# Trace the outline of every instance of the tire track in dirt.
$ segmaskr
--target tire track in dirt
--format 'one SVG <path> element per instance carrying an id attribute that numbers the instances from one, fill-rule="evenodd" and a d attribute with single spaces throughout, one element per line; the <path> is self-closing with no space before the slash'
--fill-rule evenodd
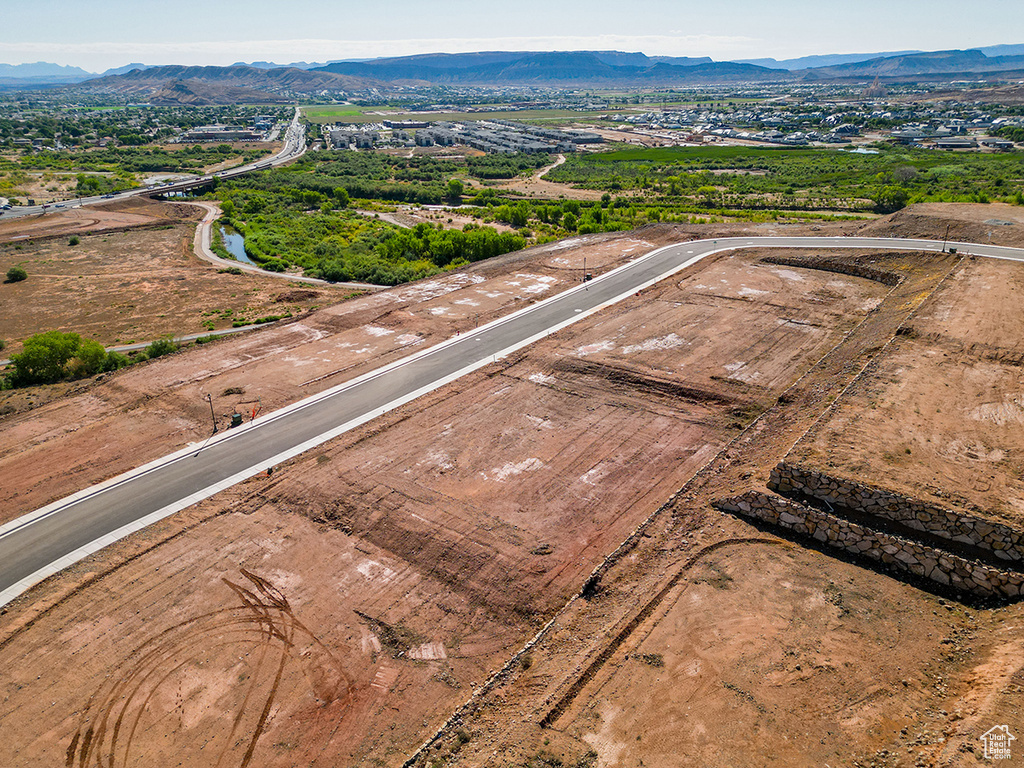
<path id="1" fill-rule="evenodd" d="M 330 696 L 328 703 L 342 701 L 342 718 L 354 695 L 354 684 L 326 646 L 296 618 L 286 597 L 269 581 L 243 568 L 240 573 L 250 584 L 246 586 L 223 579 L 240 604 L 194 617 L 164 630 L 135 649 L 116 679 L 104 683 L 90 698 L 66 752 L 65 768 L 114 768 L 128 765 L 137 733 L 155 698 L 165 693 L 168 682 L 190 665 L 202 666 L 201 658 L 213 651 L 227 649 L 243 658 L 242 652 L 251 647 L 257 653 L 241 701 L 214 765 L 248 767 L 275 703 L 288 663 L 299 660 L 315 697 Z M 329 692 L 317 685 L 311 673 L 317 661 L 323 661 L 339 679 Z M 299 638 L 312 645 L 315 651 L 295 658 Z M 185 703 L 179 700 L 176 711 Z"/>

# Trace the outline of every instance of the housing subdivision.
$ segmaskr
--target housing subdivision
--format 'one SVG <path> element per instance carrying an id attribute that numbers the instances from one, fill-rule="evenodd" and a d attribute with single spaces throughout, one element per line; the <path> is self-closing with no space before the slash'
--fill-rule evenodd
<path id="1" fill-rule="evenodd" d="M 331 147 L 338 150 L 353 149 L 371 149 L 382 145 L 421 146 L 466 146 L 491 154 L 575 153 L 581 145 L 602 143 L 604 139 L 599 134 L 587 131 L 552 129 L 503 120 L 488 121 L 415 123 L 386 121 L 380 125 L 356 127 L 332 127 L 327 131 Z"/>

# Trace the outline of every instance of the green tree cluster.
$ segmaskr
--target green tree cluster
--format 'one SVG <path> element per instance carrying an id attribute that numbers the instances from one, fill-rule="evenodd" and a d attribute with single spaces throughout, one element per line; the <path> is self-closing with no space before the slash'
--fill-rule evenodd
<path id="1" fill-rule="evenodd" d="M 11 355 L 11 370 L 4 381 L 7 387 L 19 387 L 55 383 L 63 380 L 84 378 L 105 371 L 115 370 L 127 364 L 128 358 L 115 352 L 107 352 L 98 341 L 83 338 L 77 333 L 65 333 L 55 330 L 33 335 L 24 341 L 22 352 Z"/>
<path id="2" fill-rule="evenodd" d="M 392 285 L 426 277 L 443 269 L 455 267 L 521 249 L 525 246 L 525 238 L 511 233 L 500 233 L 489 227 L 471 227 L 463 231 L 437 229 L 425 223 L 408 230 L 387 230 L 370 252 L 344 248 L 329 241 L 319 244 L 315 250 L 319 260 L 310 273 L 331 281 L 356 281 L 387 285 Z"/>

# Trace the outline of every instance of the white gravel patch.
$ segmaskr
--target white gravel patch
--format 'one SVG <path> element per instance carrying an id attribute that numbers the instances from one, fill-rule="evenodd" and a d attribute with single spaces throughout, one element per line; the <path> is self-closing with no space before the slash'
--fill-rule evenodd
<path id="1" fill-rule="evenodd" d="M 645 352 L 659 350 L 665 350 L 674 348 L 688 344 L 686 340 L 679 337 L 673 332 L 663 337 L 648 339 L 638 344 L 625 346 L 621 351 L 624 354 L 632 354 L 638 352 Z"/>
<path id="2" fill-rule="evenodd" d="M 801 282 L 805 280 L 804 276 L 794 271 L 786 269 L 772 269 L 773 272 L 784 279 L 794 281 Z"/>
<path id="3" fill-rule="evenodd" d="M 500 467 L 492 469 L 490 479 L 487 473 L 481 473 L 485 480 L 492 479 L 498 482 L 503 482 L 508 478 L 527 472 L 534 471 L 541 469 L 544 465 L 540 459 L 532 457 L 517 463 L 507 463 Z"/>
<path id="4" fill-rule="evenodd" d="M 588 355 L 610 350 L 614 348 L 615 344 L 611 341 L 605 340 L 577 348 L 576 352 L 577 356 L 583 357 Z"/>
<path id="5" fill-rule="evenodd" d="M 546 251 L 555 251 L 575 247 L 584 243 L 586 239 L 582 238 L 570 238 L 547 246 Z"/>

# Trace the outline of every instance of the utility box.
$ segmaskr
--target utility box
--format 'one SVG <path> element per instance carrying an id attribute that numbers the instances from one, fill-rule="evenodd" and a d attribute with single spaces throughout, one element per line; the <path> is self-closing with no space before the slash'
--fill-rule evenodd
<path id="1" fill-rule="evenodd" d="M 231 422 L 230 426 L 233 428 L 242 425 L 243 421 L 242 415 L 238 413 L 233 413 L 231 417 Z"/>

